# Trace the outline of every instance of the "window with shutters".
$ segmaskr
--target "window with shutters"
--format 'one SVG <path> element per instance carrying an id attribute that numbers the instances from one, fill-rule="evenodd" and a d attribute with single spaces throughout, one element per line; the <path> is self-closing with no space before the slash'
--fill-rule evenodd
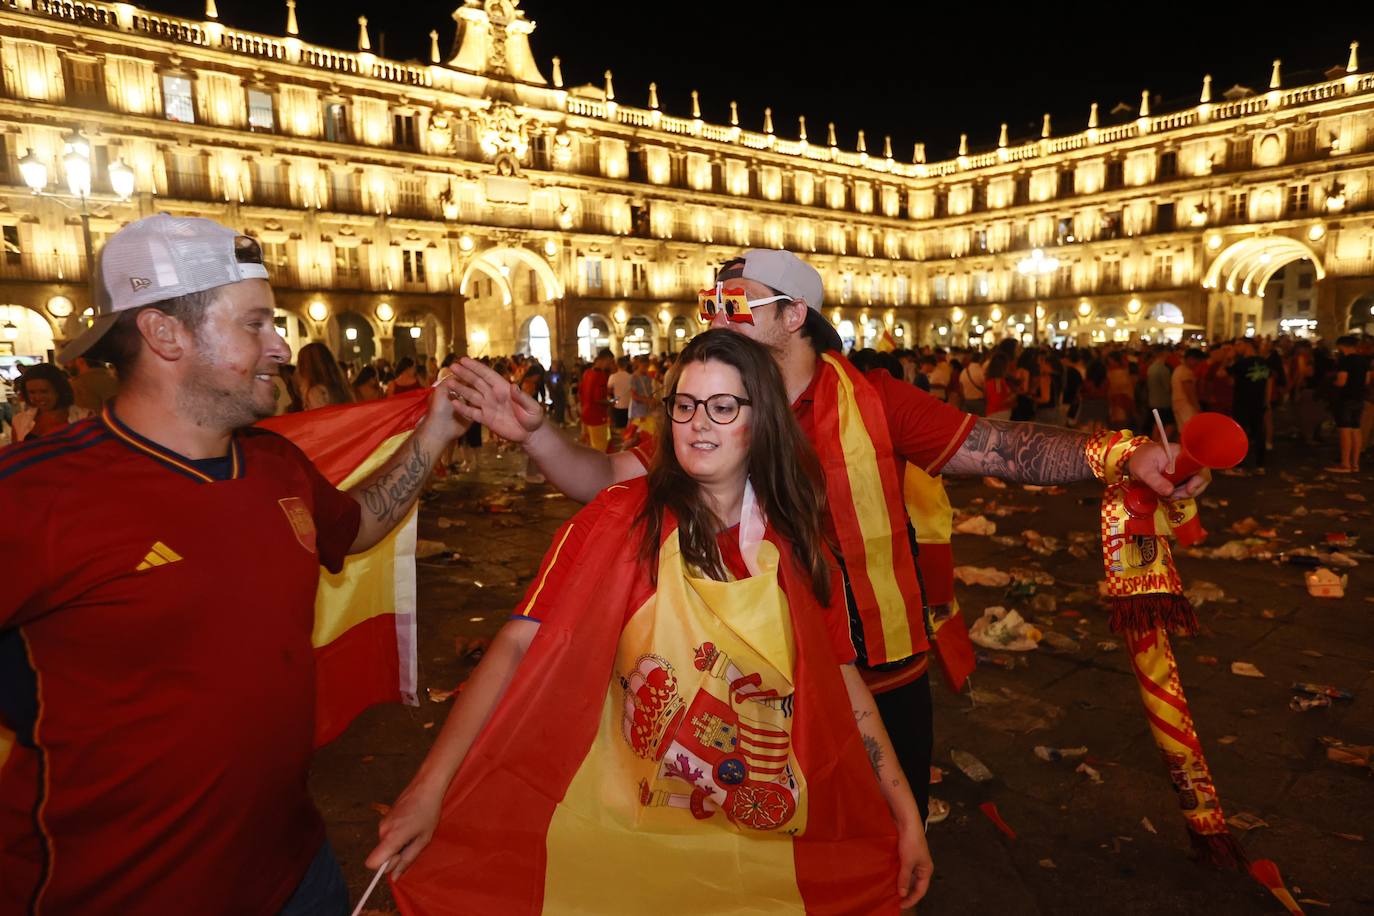
<path id="1" fill-rule="evenodd" d="M 414 217 L 426 215 L 428 205 L 424 191 L 424 179 L 416 176 L 402 176 L 398 183 L 397 215 Z"/>
<path id="2" fill-rule="evenodd" d="M 286 242 L 260 242 L 263 256 L 263 264 L 267 268 L 270 278 L 275 282 L 280 282 L 288 279 L 289 263 Z"/>
<path id="3" fill-rule="evenodd" d="M 359 250 L 357 246 L 344 247 L 336 245 L 334 249 L 334 271 L 336 284 L 354 287 L 358 286 L 360 278 Z"/>
<path id="4" fill-rule="evenodd" d="M 1230 221 L 1241 222 L 1247 221 L 1249 216 L 1248 205 L 1248 191 L 1229 193 L 1227 201 L 1227 216 Z"/>
<path id="5" fill-rule="evenodd" d="M 403 281 L 409 285 L 424 285 L 426 281 L 425 260 L 425 252 L 421 249 L 404 249 L 402 253 Z"/>
<path id="6" fill-rule="evenodd" d="M 1154 279 L 1157 286 L 1171 287 L 1174 281 L 1173 268 L 1173 258 L 1172 253 L 1165 252 L 1154 255 Z"/>
<path id="7" fill-rule="evenodd" d="M 1121 288 L 1121 263 L 1119 258 L 1102 262 L 1100 288 L 1105 291 L 1115 291 Z"/>
<path id="8" fill-rule="evenodd" d="M 1304 183 L 1290 187 L 1287 196 L 1287 212 L 1291 215 L 1298 215 L 1307 213 L 1310 208 L 1310 184 Z"/>
<path id="9" fill-rule="evenodd" d="M 96 61 L 91 61 L 68 58 L 66 62 L 67 93 L 69 101 L 79 105 L 90 107 L 103 107 L 106 102 L 103 76 L 100 63 Z"/>

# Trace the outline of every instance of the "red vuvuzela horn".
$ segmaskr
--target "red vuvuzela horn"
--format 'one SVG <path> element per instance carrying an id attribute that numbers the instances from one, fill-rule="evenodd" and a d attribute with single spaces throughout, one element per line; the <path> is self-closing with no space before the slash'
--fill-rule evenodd
<path id="1" fill-rule="evenodd" d="M 1204 468 L 1224 469 L 1233 467 L 1243 461 L 1248 450 L 1248 439 L 1242 428 L 1231 418 L 1216 412 L 1205 412 L 1194 415 L 1186 424 L 1181 437 L 1180 450 L 1174 460 L 1174 470 L 1162 476 L 1176 484 L 1182 483 Z M 1126 509 L 1134 519 L 1152 516 L 1158 504 L 1158 496 L 1144 483 L 1132 483 L 1125 496 Z"/>

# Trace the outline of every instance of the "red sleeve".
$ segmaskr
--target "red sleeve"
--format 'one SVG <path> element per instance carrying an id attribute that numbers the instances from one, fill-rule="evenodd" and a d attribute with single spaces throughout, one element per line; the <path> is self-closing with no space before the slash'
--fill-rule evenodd
<path id="1" fill-rule="evenodd" d="M 916 465 L 932 476 L 939 474 L 942 467 L 965 441 L 976 418 L 879 369 L 868 372 L 867 379 L 877 387 L 884 402 L 891 440 L 897 456 Z"/>
<path id="2" fill-rule="evenodd" d="M 333 573 L 339 572 L 357 536 L 361 521 L 361 506 L 354 498 L 331 484 L 300 449 L 283 436 L 276 437 L 288 446 L 301 465 L 311 492 L 312 514 L 316 529 L 316 546 L 320 564 Z"/>
<path id="3" fill-rule="evenodd" d="M 558 530 L 534 578 L 521 601 L 512 613 L 512 617 L 541 621 L 555 597 L 561 594 L 586 545 L 588 536 L 604 509 L 605 502 L 597 500 L 584 507 Z"/>
<path id="4" fill-rule="evenodd" d="M 4 588 L 0 589 L 0 628 L 20 625 L 41 612 L 50 579 L 56 526 L 43 507 L 45 503 L 51 507 L 52 494 L 45 488 L 31 484 L 23 488 L 12 476 L 0 485 L 0 515 L 5 521 L 0 527 L 0 556 L 5 558 Z M 0 450 L 0 454 L 12 459 L 22 454 L 15 445 L 8 450 Z"/>

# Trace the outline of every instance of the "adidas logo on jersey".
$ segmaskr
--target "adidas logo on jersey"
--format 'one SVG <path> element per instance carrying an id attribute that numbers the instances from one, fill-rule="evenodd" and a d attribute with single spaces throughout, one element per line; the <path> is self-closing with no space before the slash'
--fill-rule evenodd
<path id="1" fill-rule="evenodd" d="M 136 567 L 136 571 L 143 571 L 151 568 L 181 561 L 183 558 L 166 545 L 159 541 L 154 543 L 142 562 Z"/>

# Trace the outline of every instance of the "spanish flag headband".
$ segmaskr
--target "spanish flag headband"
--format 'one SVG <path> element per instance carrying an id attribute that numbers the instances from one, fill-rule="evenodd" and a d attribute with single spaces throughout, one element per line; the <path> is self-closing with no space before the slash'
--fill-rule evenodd
<path id="1" fill-rule="evenodd" d="M 726 288 L 723 281 L 718 281 L 713 289 L 699 290 L 699 318 L 703 324 L 710 324 L 722 311 L 730 322 L 754 324 L 751 307 L 763 305 L 782 300 L 792 301 L 793 297 L 782 294 L 751 300 L 747 299 L 744 288 Z"/>

